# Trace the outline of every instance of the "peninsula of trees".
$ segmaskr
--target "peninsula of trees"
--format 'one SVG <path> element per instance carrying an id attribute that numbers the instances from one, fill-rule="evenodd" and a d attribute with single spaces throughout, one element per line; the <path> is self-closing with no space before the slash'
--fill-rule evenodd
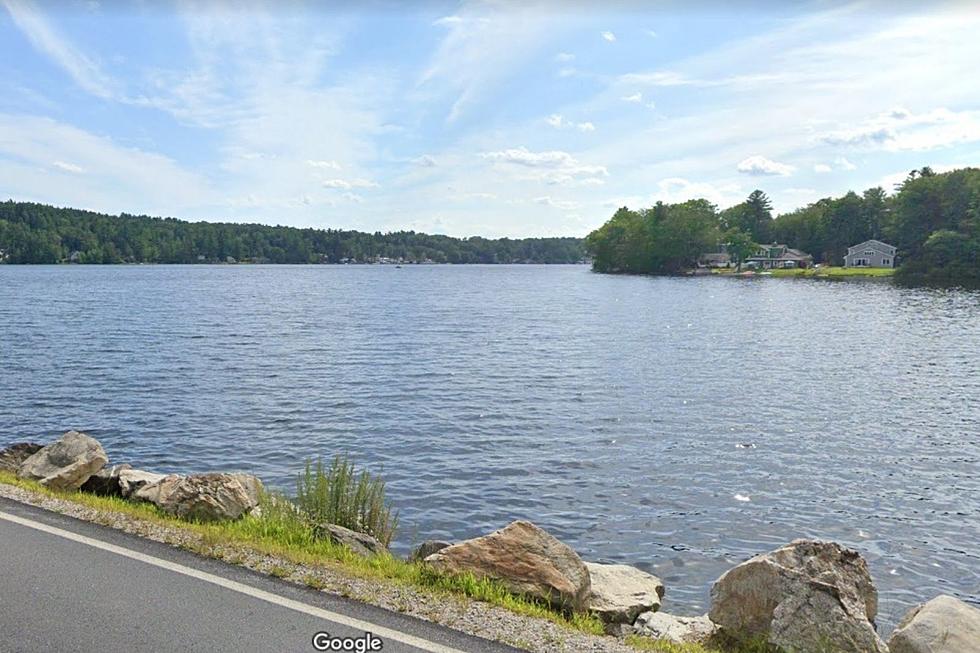
<path id="1" fill-rule="evenodd" d="M 250 224 L 195 222 L 122 214 L 118 216 L 33 203 L 0 202 L 0 263 L 191 263 L 214 262 L 295 263 L 397 262 L 426 263 L 578 263 L 585 257 L 582 240 L 578 238 L 560 238 L 490 239 L 474 237 L 464 239 L 405 231 L 373 234 L 355 231 L 308 229 Z"/>
<path id="2" fill-rule="evenodd" d="M 763 191 L 754 191 L 745 202 L 721 211 L 704 199 L 674 204 L 658 203 L 651 208 L 638 210 L 620 208 L 609 221 L 586 237 L 586 249 L 593 257 L 593 268 L 600 272 L 644 274 L 677 274 L 696 267 L 700 255 L 725 245 L 735 258 L 745 258 L 759 244 L 778 242 L 812 254 L 815 262 L 827 265 L 841 265 L 848 247 L 870 239 L 879 239 L 898 247 L 899 276 L 932 281 L 980 281 L 980 169 L 966 168 L 939 174 L 927 167 L 911 172 L 892 196 L 879 187 L 834 198 L 825 198 L 798 210 L 773 218 L 770 203 Z"/>

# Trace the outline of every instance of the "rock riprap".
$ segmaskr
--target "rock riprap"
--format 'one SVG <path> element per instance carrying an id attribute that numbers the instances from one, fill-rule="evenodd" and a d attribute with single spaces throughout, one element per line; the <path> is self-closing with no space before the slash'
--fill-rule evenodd
<path id="1" fill-rule="evenodd" d="M 948 595 L 941 595 L 908 611 L 889 638 L 888 645 L 891 653 L 977 653 L 980 649 L 980 610 Z"/>
<path id="2" fill-rule="evenodd" d="M 664 593 L 664 585 L 660 579 L 634 567 L 620 564 L 604 564 L 585 562 L 590 575 L 591 589 L 587 608 L 607 623 L 632 624 L 640 613 L 659 611 Z"/>
<path id="3" fill-rule="evenodd" d="M 0 471 L 8 472 L 16 474 L 24 461 L 39 450 L 43 448 L 43 445 L 27 442 L 12 444 L 0 451 Z"/>
<path id="4" fill-rule="evenodd" d="M 107 455 L 97 440 L 77 431 L 68 431 L 55 442 L 42 448 L 23 461 L 18 471 L 18 476 L 25 479 L 36 480 L 42 485 L 53 489 L 68 490 L 77 490 L 94 474 L 103 468 L 108 461 Z"/>
<path id="5" fill-rule="evenodd" d="M 80 488 L 81 491 L 91 493 L 102 496 L 115 496 L 119 497 L 123 496 L 120 485 L 120 474 L 125 471 L 129 471 L 133 468 L 128 464 L 120 464 L 103 468 L 91 476 Z"/>
<path id="6" fill-rule="evenodd" d="M 240 474 L 214 473 L 205 473 L 186 476 L 168 475 L 137 490 L 132 496 L 137 499 L 151 502 L 165 512 L 181 518 L 202 521 L 221 521 L 237 519 L 255 508 L 257 504 L 243 483 Z M 261 489 L 261 482 L 256 478 L 250 484 Z"/>
<path id="7" fill-rule="evenodd" d="M 314 527 L 312 536 L 316 539 L 327 539 L 336 544 L 347 546 L 354 553 L 365 557 L 386 553 L 387 549 L 383 544 L 371 535 L 354 531 L 345 527 L 333 524 L 319 524 Z"/>
<path id="8" fill-rule="evenodd" d="M 118 481 L 121 497 L 128 498 L 133 496 L 136 492 L 144 487 L 161 481 L 167 475 L 134 469 L 120 470 Z"/>
<path id="9" fill-rule="evenodd" d="M 711 592 L 710 619 L 731 635 L 745 638 L 764 637 L 773 645 L 788 650 L 818 650 L 822 647 L 842 653 L 879 653 L 887 650 L 875 630 L 873 621 L 877 611 L 877 595 L 865 561 L 858 553 L 832 542 L 797 540 L 774 551 L 756 556 L 723 574 L 715 583 Z"/>
<path id="10" fill-rule="evenodd" d="M 718 626 L 711 621 L 707 615 L 693 617 L 679 616 L 653 611 L 640 614 L 634 623 L 633 630 L 636 634 L 659 640 L 666 640 L 681 644 L 688 644 L 703 643 L 710 639 L 718 630 Z"/>
<path id="11" fill-rule="evenodd" d="M 456 575 L 470 573 L 479 578 L 487 578 L 499 582 L 512 593 L 544 600 L 561 609 L 582 610 L 586 608 L 591 587 L 589 571 L 575 551 L 532 523 L 520 520 L 488 535 L 460 542 L 444 548 L 424 559 L 426 563 L 439 572 Z"/>

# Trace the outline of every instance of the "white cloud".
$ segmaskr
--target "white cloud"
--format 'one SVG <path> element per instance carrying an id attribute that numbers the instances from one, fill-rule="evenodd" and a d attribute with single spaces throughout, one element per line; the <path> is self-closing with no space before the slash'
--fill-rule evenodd
<path id="1" fill-rule="evenodd" d="M 562 52 L 555 56 L 555 61 L 562 63 L 567 63 L 572 61 L 575 59 L 575 55 L 570 53 Z"/>
<path id="2" fill-rule="evenodd" d="M 378 188 L 380 185 L 369 180 L 357 178 L 357 179 L 346 180 L 342 179 L 334 179 L 324 180 L 321 184 L 324 188 L 349 190 L 355 188 Z"/>
<path id="3" fill-rule="evenodd" d="M 342 168 L 338 162 L 331 160 L 307 160 L 306 162 L 308 166 L 321 169 L 328 169 L 339 170 Z"/>
<path id="4" fill-rule="evenodd" d="M 644 32 L 649 36 L 653 38 L 657 38 L 660 36 L 659 35 L 655 30 L 649 29 Z"/>
<path id="5" fill-rule="evenodd" d="M 945 108 L 939 108 L 917 114 L 901 108 L 896 108 L 878 114 L 856 125 L 823 133 L 819 138 L 824 143 L 836 146 L 845 146 L 869 150 L 901 151 L 910 150 L 927 150 L 964 143 L 980 141 L 980 111 L 955 112 Z"/>
<path id="6" fill-rule="evenodd" d="M 2 0 L 17 27 L 22 31 L 36 49 L 67 72 L 79 87 L 96 96 L 107 99 L 116 96 L 116 83 L 103 72 L 97 62 L 85 55 L 53 28 L 35 5 L 28 0 Z"/>
<path id="7" fill-rule="evenodd" d="M 575 210 L 581 206 L 579 202 L 567 200 L 558 200 L 548 196 L 544 196 L 533 199 L 535 203 L 542 204 L 554 208 L 567 211 L 568 210 Z"/>
<path id="8" fill-rule="evenodd" d="M 857 169 L 857 166 L 844 157 L 838 157 L 834 160 L 837 167 L 843 170 L 848 171 L 852 171 Z"/>
<path id="9" fill-rule="evenodd" d="M 642 103 L 643 99 L 643 96 L 641 92 L 638 92 L 631 95 L 622 97 L 621 99 L 626 102 L 631 103 Z"/>
<path id="10" fill-rule="evenodd" d="M 755 155 L 742 160 L 737 167 L 738 172 L 755 176 L 790 176 L 794 170 L 794 167 L 786 164 L 776 162 L 759 155 Z"/>
<path id="11" fill-rule="evenodd" d="M 610 31 L 604 31 L 600 34 L 604 40 L 608 42 L 614 42 L 617 40 L 615 34 Z"/>
<path id="12" fill-rule="evenodd" d="M 84 168 L 78 165 L 58 160 L 53 162 L 52 165 L 57 168 L 63 171 L 72 173 L 79 174 L 84 172 Z"/>
<path id="13" fill-rule="evenodd" d="M 427 168 L 437 167 L 437 163 L 436 159 L 430 155 L 426 154 L 415 158 L 411 162 L 420 167 Z"/>
<path id="14" fill-rule="evenodd" d="M 597 174 L 608 175 L 606 168 L 602 166 L 583 165 L 569 153 L 562 151 L 553 151 L 533 152 L 522 146 L 501 151 L 481 153 L 483 157 L 492 161 L 511 163 L 523 166 L 537 168 L 547 168 L 564 170 L 573 173 L 586 173 L 592 175 Z"/>
<path id="15" fill-rule="evenodd" d="M 828 173 L 832 171 L 832 167 L 826 164 L 821 163 L 819 164 L 815 164 L 813 167 L 814 172 L 821 174 Z"/>
<path id="16" fill-rule="evenodd" d="M 581 122 L 577 123 L 567 120 L 560 114 L 552 114 L 544 120 L 550 126 L 557 129 L 574 128 L 582 132 L 592 132 L 596 130 L 595 125 L 591 122 Z"/>

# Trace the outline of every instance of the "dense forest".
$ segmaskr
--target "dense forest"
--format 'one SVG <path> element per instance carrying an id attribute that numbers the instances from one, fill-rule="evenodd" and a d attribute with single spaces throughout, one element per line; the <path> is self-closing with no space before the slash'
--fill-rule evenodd
<path id="1" fill-rule="evenodd" d="M 488 239 L 476 237 L 462 239 L 407 231 L 390 233 L 308 229 L 250 224 L 195 222 L 123 214 L 116 216 L 39 204 L 8 201 L 0 203 L 0 263 L 191 263 L 214 262 L 305 263 L 380 262 L 493 263 L 576 263 L 585 257 L 581 238 Z"/>
<path id="2" fill-rule="evenodd" d="M 840 266 L 848 247 L 874 237 L 898 247 L 899 276 L 940 281 L 980 281 L 980 169 L 966 168 L 938 175 L 928 167 L 912 171 L 892 196 L 880 187 L 835 198 L 825 198 L 798 210 L 773 218 L 771 204 L 763 191 L 754 191 L 745 202 L 721 211 L 704 199 L 675 204 L 658 203 L 649 209 L 633 210 L 621 208 L 601 227 L 587 236 L 585 243 L 596 271 L 645 274 L 676 274 L 695 267 L 701 253 L 716 251 L 724 244 L 735 259 L 745 259 L 760 244 L 778 242 L 814 255 L 814 262 Z"/>

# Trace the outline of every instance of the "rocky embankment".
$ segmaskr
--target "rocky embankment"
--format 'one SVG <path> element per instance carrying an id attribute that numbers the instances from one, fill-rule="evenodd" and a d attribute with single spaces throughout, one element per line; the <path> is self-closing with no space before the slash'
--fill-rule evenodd
<path id="1" fill-rule="evenodd" d="M 544 602 L 563 612 L 590 612 L 604 622 L 607 633 L 621 638 L 632 634 L 680 643 L 765 642 L 778 651 L 858 653 L 977 653 L 980 649 L 980 610 L 953 597 L 942 595 L 910 610 L 885 643 L 876 630 L 877 593 L 866 563 L 859 553 L 832 542 L 797 540 L 775 550 L 755 556 L 724 573 L 712 586 L 710 613 L 700 616 L 676 616 L 659 611 L 665 590 L 660 579 L 630 566 L 585 562 L 572 549 L 529 521 L 516 521 L 493 533 L 459 542 L 426 541 L 414 551 L 413 560 L 443 574 L 467 574 L 496 581 L 513 594 Z M 238 473 L 166 475 L 132 469 L 129 465 L 108 466 L 108 456 L 96 439 L 71 430 L 52 444 L 18 443 L 0 451 L 0 470 L 57 490 L 78 490 L 152 503 L 166 513 L 180 518 L 207 521 L 235 520 L 258 509 L 263 484 L 254 475 Z M 384 546 L 372 537 L 332 524 L 315 525 L 316 536 L 328 538 L 363 556 L 386 554 Z"/>

